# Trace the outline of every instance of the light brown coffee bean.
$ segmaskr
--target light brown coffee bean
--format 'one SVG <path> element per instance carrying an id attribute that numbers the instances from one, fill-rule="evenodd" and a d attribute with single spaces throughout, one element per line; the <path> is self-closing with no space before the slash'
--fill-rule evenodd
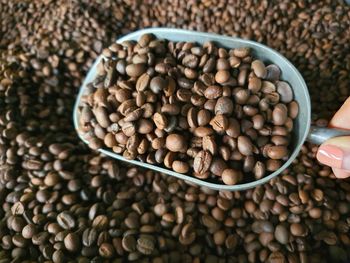
<path id="1" fill-rule="evenodd" d="M 282 159 L 288 156 L 288 150 L 286 146 L 272 146 L 267 149 L 267 153 L 268 157 L 274 160 L 277 160 Z"/>
<path id="2" fill-rule="evenodd" d="M 187 173 L 189 170 L 189 166 L 186 162 L 177 160 L 176 160 L 175 161 L 174 160 L 172 164 L 172 168 L 175 172 L 182 173 Z"/>
<path id="3" fill-rule="evenodd" d="M 203 174 L 208 171 L 211 165 L 212 159 L 212 155 L 207 151 L 201 151 L 195 156 L 193 166 L 194 171 L 198 174 Z"/>
<path id="4" fill-rule="evenodd" d="M 229 80 L 231 76 L 229 71 L 227 70 L 221 70 L 217 71 L 217 72 L 215 76 L 215 79 L 217 83 L 222 84 L 226 83 L 228 80 L 229 82 Z"/>
<path id="5" fill-rule="evenodd" d="M 245 136 L 239 136 L 237 140 L 237 146 L 240 153 L 246 156 L 252 155 L 253 153 L 253 145 L 249 137 Z"/>
<path id="6" fill-rule="evenodd" d="M 220 97 L 217 101 L 215 105 L 215 113 L 216 115 L 221 114 L 225 114 L 229 116 L 233 113 L 234 106 L 233 105 L 232 99 L 231 99 L 227 97 Z"/>
<path id="7" fill-rule="evenodd" d="M 265 78 L 267 74 L 267 72 L 266 68 L 264 64 L 261 60 L 254 60 L 251 65 L 252 69 L 257 77 L 260 78 Z"/>
<path id="8" fill-rule="evenodd" d="M 210 122 L 210 124 L 215 131 L 219 132 L 223 132 L 228 128 L 229 122 L 225 115 L 221 114 L 217 114 Z"/>
<path id="9" fill-rule="evenodd" d="M 279 103 L 274 108 L 272 114 L 273 123 L 276 125 L 282 126 L 283 125 L 286 123 L 288 115 L 288 109 L 286 106 L 286 105 Z"/>
<path id="10" fill-rule="evenodd" d="M 166 141 L 166 145 L 167 149 L 173 152 L 186 152 L 187 148 L 187 144 L 186 140 L 182 135 L 178 134 L 171 134 L 167 136 Z"/>
<path id="11" fill-rule="evenodd" d="M 209 111 L 205 109 L 201 109 L 198 113 L 197 118 L 197 122 L 199 126 L 204 126 L 208 125 L 211 119 L 211 115 Z"/>
<path id="12" fill-rule="evenodd" d="M 293 93 L 292 89 L 288 83 L 284 81 L 276 81 L 277 91 L 280 96 L 280 98 L 281 102 L 286 103 L 290 103 L 293 99 Z"/>
<path id="13" fill-rule="evenodd" d="M 203 150 L 208 151 L 213 155 L 215 155 L 217 153 L 218 149 L 217 145 L 215 141 L 215 138 L 211 136 L 204 136 L 202 140 L 202 146 Z"/>
<path id="14" fill-rule="evenodd" d="M 168 121 L 165 115 L 160 113 L 156 112 L 153 117 L 153 120 L 157 128 L 163 130 L 167 127 L 168 123 Z"/>
<path id="15" fill-rule="evenodd" d="M 299 110 L 299 106 L 297 102 L 295 101 L 293 101 L 288 104 L 288 109 L 289 117 L 293 119 L 294 119 L 298 116 Z"/>
<path id="16" fill-rule="evenodd" d="M 146 66 L 147 65 L 139 63 L 141 64 L 129 64 L 126 68 L 125 70 L 127 75 L 131 77 L 138 77 L 142 75 L 146 70 Z"/>
<path id="17" fill-rule="evenodd" d="M 210 172 L 217 176 L 222 176 L 223 171 L 227 168 L 227 164 L 220 158 L 213 158 L 210 168 Z"/>
<path id="18" fill-rule="evenodd" d="M 208 99 L 216 99 L 222 96 L 223 92 L 223 91 L 222 87 L 214 85 L 207 87 L 204 92 L 204 96 Z"/>
<path id="19" fill-rule="evenodd" d="M 233 169 L 225 169 L 222 174 L 221 176 L 223 181 L 226 185 L 234 185 L 238 183 L 241 179 L 242 175 L 241 172 Z"/>

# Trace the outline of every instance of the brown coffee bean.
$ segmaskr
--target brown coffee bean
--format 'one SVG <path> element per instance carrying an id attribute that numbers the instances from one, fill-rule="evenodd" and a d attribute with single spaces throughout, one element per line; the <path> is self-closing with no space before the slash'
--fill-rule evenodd
<path id="1" fill-rule="evenodd" d="M 233 103 L 231 99 L 227 97 L 220 97 L 217 101 L 215 105 L 215 114 L 225 114 L 230 116 L 233 112 Z"/>
<path id="2" fill-rule="evenodd" d="M 241 172 L 233 169 L 225 169 L 222 174 L 221 176 L 223 181 L 226 185 L 234 185 L 238 183 L 241 180 L 242 176 Z"/>
<path id="3" fill-rule="evenodd" d="M 190 127 L 193 128 L 197 127 L 198 125 L 197 120 L 198 112 L 196 108 L 195 107 L 191 107 L 187 113 L 187 121 Z"/>
<path id="4" fill-rule="evenodd" d="M 204 92 L 204 96 L 208 99 L 216 99 L 222 96 L 223 92 L 223 91 L 222 87 L 214 85 L 207 87 Z"/>
<path id="5" fill-rule="evenodd" d="M 239 58 L 243 58 L 247 57 L 250 53 L 250 49 L 246 47 L 238 47 L 240 48 L 235 48 L 233 51 L 234 56 L 238 57 Z"/>
<path id="6" fill-rule="evenodd" d="M 286 146 L 272 146 L 267 149 L 267 153 L 268 157 L 274 160 L 277 160 L 282 159 L 288 156 L 288 150 Z"/>
<path id="7" fill-rule="evenodd" d="M 228 128 L 229 122 L 227 118 L 222 114 L 217 114 L 210 122 L 210 124 L 215 131 L 219 132 L 223 132 Z"/>
<path id="8" fill-rule="evenodd" d="M 155 113 L 153 117 L 153 120 L 157 128 L 162 130 L 166 128 L 168 124 L 168 121 L 165 115 L 160 113 Z"/>
<path id="9" fill-rule="evenodd" d="M 277 226 L 274 233 L 276 239 L 279 243 L 283 244 L 287 244 L 289 241 L 289 232 L 288 230 L 284 225 L 280 224 L 281 225 L 277 225 Z"/>
<path id="10" fill-rule="evenodd" d="M 281 102 L 286 103 L 290 103 L 293 99 L 293 93 L 292 89 L 288 83 L 283 81 L 276 81 L 277 91 L 280 96 L 280 98 Z"/>
<path id="11" fill-rule="evenodd" d="M 205 136 L 204 138 L 203 136 L 202 144 L 203 150 L 208 151 L 213 155 L 215 155 L 218 150 L 217 144 L 216 143 L 214 137 L 210 136 Z"/>
<path id="12" fill-rule="evenodd" d="M 197 122 L 199 126 L 204 126 L 208 125 L 211 119 L 211 115 L 209 111 L 205 109 L 201 109 L 198 113 L 197 118 Z"/>
<path id="13" fill-rule="evenodd" d="M 215 132 L 214 131 L 212 128 L 208 127 L 197 127 L 196 129 L 195 127 L 194 134 L 197 138 L 198 137 L 210 136 L 211 135 Z"/>
<path id="14" fill-rule="evenodd" d="M 307 230 L 302 224 L 296 223 L 292 223 L 290 226 L 290 231 L 292 235 L 297 236 L 305 236 L 307 234 Z"/>
<path id="15" fill-rule="evenodd" d="M 266 73 L 266 78 L 267 80 L 276 81 L 280 79 L 281 72 L 280 68 L 276 65 L 275 64 L 271 64 L 267 66 L 266 65 L 267 75 Z"/>
<path id="16" fill-rule="evenodd" d="M 248 88 L 251 92 L 255 94 L 255 93 L 259 92 L 262 86 L 262 84 L 261 79 L 256 77 L 251 77 L 253 78 L 249 78 L 248 87 Z"/>
<path id="17" fill-rule="evenodd" d="M 68 229 L 66 230 L 73 229 L 76 225 L 76 223 L 72 215 L 68 212 L 60 212 L 62 213 L 58 214 L 57 219 L 58 224 L 64 229 Z"/>
<path id="18" fill-rule="evenodd" d="M 66 249 L 71 252 L 75 252 L 79 250 L 80 246 L 80 241 L 78 235 L 75 233 L 68 233 L 66 237 L 64 239 L 64 244 Z"/>
<path id="19" fill-rule="evenodd" d="M 137 240 L 137 250 L 141 253 L 145 255 L 151 255 L 153 252 L 155 248 L 154 240 L 152 236 L 145 235 L 141 235 Z"/>
<path id="20" fill-rule="evenodd" d="M 208 171 L 211 165 L 212 159 L 212 155 L 207 151 L 201 151 L 195 156 L 193 166 L 194 171 L 198 174 L 203 174 Z"/>
<path id="21" fill-rule="evenodd" d="M 148 88 L 150 81 L 151 78 L 150 77 L 147 73 L 145 73 L 141 75 L 138 79 L 136 83 L 136 90 L 139 91 L 144 91 Z"/>
<path id="22" fill-rule="evenodd" d="M 289 117 L 293 119 L 294 119 L 298 116 L 299 110 L 299 106 L 297 102 L 295 101 L 293 101 L 288 104 L 288 109 Z"/>
<path id="23" fill-rule="evenodd" d="M 280 125 L 280 126 L 285 124 L 287 120 L 288 112 L 288 111 L 287 107 L 283 104 L 277 104 L 274 108 L 272 115 L 273 121 L 275 125 Z"/>
<path id="24" fill-rule="evenodd" d="M 186 140 L 182 135 L 176 134 L 171 134 L 167 136 L 166 141 L 166 145 L 167 149 L 173 152 L 186 152 L 187 148 L 187 144 Z"/>
<path id="25" fill-rule="evenodd" d="M 267 74 L 267 71 L 265 66 L 263 62 L 259 60 L 254 60 L 251 65 L 252 69 L 257 77 L 260 78 L 265 78 Z"/>
<path id="26" fill-rule="evenodd" d="M 220 158 L 214 158 L 211 163 L 210 170 L 210 172 L 217 176 L 222 176 L 223 171 L 227 168 L 227 164 Z"/>
<path id="27" fill-rule="evenodd" d="M 194 69 L 196 68 L 199 62 L 199 61 L 198 57 L 192 54 L 189 54 L 185 56 L 182 61 L 182 64 L 187 67 Z"/>
<path id="28" fill-rule="evenodd" d="M 110 125 L 110 120 L 109 120 L 107 112 L 105 108 L 103 107 L 97 107 L 94 111 L 95 116 L 97 121 L 101 127 L 106 128 Z"/>
<path id="29" fill-rule="evenodd" d="M 160 93 L 163 90 L 167 87 L 167 81 L 163 78 L 159 76 L 152 78 L 149 85 L 151 90 L 156 94 Z"/>
<path id="30" fill-rule="evenodd" d="M 129 64 L 126 68 L 125 70 L 127 75 L 134 78 L 137 77 L 141 76 L 146 70 L 146 66 L 147 65 L 139 63 L 141 64 Z"/>
<path id="31" fill-rule="evenodd" d="M 254 175 L 256 179 L 260 179 L 265 176 L 266 171 L 265 164 L 263 162 L 259 161 L 258 160 L 255 164 L 254 169 L 253 168 Z"/>
<path id="32" fill-rule="evenodd" d="M 182 173 L 187 173 L 189 170 L 189 166 L 186 162 L 182 161 L 179 161 L 177 160 L 172 162 L 172 168 L 175 172 Z"/>
<path id="33" fill-rule="evenodd" d="M 239 136 L 237 140 L 237 146 L 240 153 L 246 156 L 252 155 L 253 153 L 253 145 L 250 139 L 246 136 Z"/>
<path id="34" fill-rule="evenodd" d="M 153 126 L 153 122 L 147 119 L 139 119 L 137 123 L 137 132 L 141 134 L 148 134 L 152 131 L 154 127 Z M 126 134 L 126 135 L 130 136 L 134 135 L 133 131 L 128 134 L 130 135 Z"/>
<path id="35" fill-rule="evenodd" d="M 128 252 L 134 252 L 136 249 L 136 239 L 131 235 L 127 235 L 123 237 L 122 241 L 122 245 L 123 249 L 127 251 Z"/>
<path id="36" fill-rule="evenodd" d="M 113 246 L 111 245 L 113 244 L 106 243 L 102 243 L 99 248 L 99 254 L 104 258 L 112 258 L 114 255 L 114 251 L 115 251 Z"/>
<path id="37" fill-rule="evenodd" d="M 229 80 L 231 76 L 229 71 L 227 70 L 220 70 L 216 73 L 215 78 L 216 82 L 220 84 L 224 84 L 225 83 Z"/>

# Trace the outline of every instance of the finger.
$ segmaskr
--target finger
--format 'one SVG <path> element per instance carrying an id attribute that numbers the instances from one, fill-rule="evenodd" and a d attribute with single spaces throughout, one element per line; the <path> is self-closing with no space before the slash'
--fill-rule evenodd
<path id="1" fill-rule="evenodd" d="M 344 136 L 332 138 L 328 140 L 319 147 L 317 154 L 317 159 L 322 163 L 331 167 L 339 169 L 348 170 L 350 171 L 350 136 Z"/>
<path id="2" fill-rule="evenodd" d="M 330 122 L 330 127 L 333 127 L 345 129 L 350 129 L 350 96 L 334 116 Z"/>
<path id="3" fill-rule="evenodd" d="M 337 178 L 342 179 L 350 177 L 350 171 L 343 170 L 335 168 L 332 169 L 334 174 Z"/>

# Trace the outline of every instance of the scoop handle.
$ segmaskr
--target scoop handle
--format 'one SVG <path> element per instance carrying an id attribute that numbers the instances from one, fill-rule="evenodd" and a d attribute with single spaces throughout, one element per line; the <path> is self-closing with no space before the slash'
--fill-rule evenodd
<path id="1" fill-rule="evenodd" d="M 342 136 L 350 136 L 350 130 L 339 129 L 335 128 L 329 128 L 323 127 L 311 126 L 306 140 L 311 143 L 318 145 L 319 145 L 331 138 Z"/>

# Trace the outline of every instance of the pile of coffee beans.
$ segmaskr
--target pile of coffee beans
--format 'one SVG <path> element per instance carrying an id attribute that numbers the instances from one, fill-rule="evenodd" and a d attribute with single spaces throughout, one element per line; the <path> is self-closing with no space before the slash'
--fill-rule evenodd
<path id="1" fill-rule="evenodd" d="M 0 262 L 207 262 L 267 262 L 310 263 L 348 262 L 350 258 L 350 180 L 335 180 L 331 169 L 318 163 L 315 158 L 317 147 L 306 143 L 293 164 L 278 177 L 263 186 L 243 192 L 217 192 L 191 185 L 175 178 L 134 167 L 130 167 L 92 151 L 78 138 L 71 119 L 75 97 L 87 71 L 98 54 L 118 37 L 140 28 L 152 26 L 165 26 L 185 28 L 247 38 L 261 42 L 279 51 L 296 65 L 304 77 L 310 90 L 313 104 L 313 120 L 315 125 L 326 126 L 328 120 L 350 93 L 350 47 L 348 39 L 350 32 L 350 8 L 340 1 L 265 1 L 204 0 L 200 1 L 85 1 L 53 1 L 49 0 L 17 1 L 0 0 L 0 234 Z"/>
<path id="2" fill-rule="evenodd" d="M 294 120 L 298 114 L 298 103 L 293 100 L 293 90 L 287 82 L 280 80 L 281 70 L 276 64 L 265 65 L 263 61 L 253 58 L 250 48 L 244 47 L 232 49 L 221 48 L 209 41 L 202 46 L 192 42 L 173 42 L 157 38 L 151 34 L 145 34 L 136 42 L 129 41 L 119 44 L 115 43 L 103 51 L 103 57 L 97 66 L 97 72 L 94 81 L 88 84 L 80 106 L 79 124 L 92 150 L 104 146 L 128 159 L 133 159 L 158 165 L 162 165 L 179 173 L 188 173 L 200 179 L 215 179 L 228 185 L 233 185 L 251 179 L 248 174 L 254 174 L 254 179 L 260 179 L 268 172 L 276 171 L 289 156 L 289 147 Z"/>

